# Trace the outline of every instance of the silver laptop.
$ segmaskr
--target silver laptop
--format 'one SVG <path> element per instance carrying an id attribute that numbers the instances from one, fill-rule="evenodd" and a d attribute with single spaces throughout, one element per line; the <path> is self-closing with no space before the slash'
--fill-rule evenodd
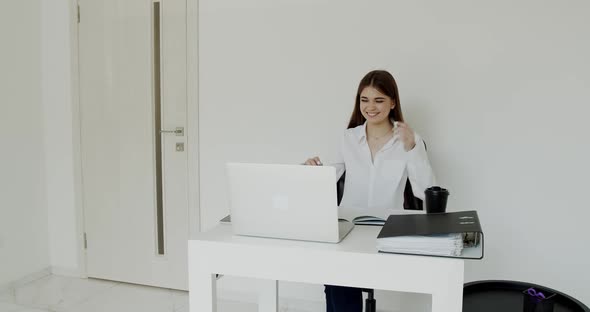
<path id="1" fill-rule="evenodd" d="M 350 222 L 338 220 L 338 212 L 336 188 L 336 172 L 334 167 L 324 166 L 284 165 L 266 164 L 227 163 L 227 171 L 229 182 L 230 206 L 231 221 L 234 233 L 239 235 L 338 243 L 352 230 L 353 226 Z"/>

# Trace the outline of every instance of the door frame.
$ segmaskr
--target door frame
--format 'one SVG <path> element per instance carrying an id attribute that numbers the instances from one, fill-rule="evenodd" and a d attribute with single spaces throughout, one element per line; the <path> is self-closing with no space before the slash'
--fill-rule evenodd
<path id="1" fill-rule="evenodd" d="M 200 185 L 199 120 L 199 108 L 198 104 L 199 96 L 198 71 L 198 0 L 186 0 L 187 28 L 186 36 L 187 57 L 186 80 L 187 86 L 187 116 L 186 135 L 187 144 L 186 149 L 188 160 L 188 205 L 189 227 L 189 239 L 194 237 L 201 231 Z M 79 276 L 83 278 L 87 278 L 85 239 L 85 213 L 83 187 L 83 174 L 81 154 L 82 148 L 81 144 L 80 91 L 78 9 L 78 0 L 69 0 L 71 68 L 72 86 L 71 90 L 72 116 L 72 133 L 74 180 L 74 202 L 76 214 L 77 258 Z"/>

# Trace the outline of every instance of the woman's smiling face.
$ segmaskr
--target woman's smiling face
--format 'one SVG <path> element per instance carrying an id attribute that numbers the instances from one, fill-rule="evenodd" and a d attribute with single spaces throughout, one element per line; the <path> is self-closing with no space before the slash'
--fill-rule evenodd
<path id="1" fill-rule="evenodd" d="M 388 120 L 389 113 L 394 106 L 393 100 L 388 96 L 382 93 L 377 89 L 371 86 L 366 86 L 362 91 L 360 95 L 360 109 L 362 114 L 366 119 L 368 123 L 379 124 L 383 122 Z"/>

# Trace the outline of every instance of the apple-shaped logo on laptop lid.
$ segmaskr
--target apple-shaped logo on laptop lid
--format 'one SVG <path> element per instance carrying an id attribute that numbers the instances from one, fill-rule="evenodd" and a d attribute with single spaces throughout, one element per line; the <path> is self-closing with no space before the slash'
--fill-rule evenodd
<path id="1" fill-rule="evenodd" d="M 289 202 L 288 196 L 286 195 L 281 194 L 277 194 L 272 196 L 272 205 L 273 209 L 278 210 L 284 211 L 288 210 Z"/>

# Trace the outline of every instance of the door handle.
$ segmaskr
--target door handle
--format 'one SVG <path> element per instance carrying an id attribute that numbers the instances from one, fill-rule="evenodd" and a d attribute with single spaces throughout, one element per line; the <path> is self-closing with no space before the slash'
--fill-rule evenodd
<path id="1" fill-rule="evenodd" d="M 162 134 L 174 134 L 177 136 L 184 136 L 184 127 L 176 127 L 176 129 L 174 130 L 167 130 L 163 129 L 159 131 Z"/>

